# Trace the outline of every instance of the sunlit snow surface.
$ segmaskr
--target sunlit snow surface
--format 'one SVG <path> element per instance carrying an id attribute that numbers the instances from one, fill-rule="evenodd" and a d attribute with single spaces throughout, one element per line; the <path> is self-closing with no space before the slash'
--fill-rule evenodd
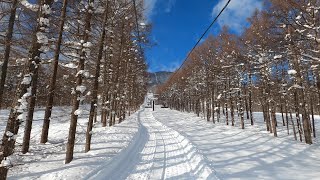
<path id="1" fill-rule="evenodd" d="M 190 113 L 183 113 L 157 107 L 153 113 L 152 108 L 142 109 L 129 117 L 126 121 L 113 127 L 102 128 L 100 123 L 95 124 L 93 131 L 92 150 L 84 154 L 85 132 L 88 115 L 88 107 L 83 107 L 85 113 L 80 117 L 77 132 L 74 159 L 70 164 L 64 165 L 65 145 L 68 133 L 71 108 L 62 107 L 54 109 L 49 132 L 49 144 L 39 144 L 44 109 L 36 111 L 32 135 L 30 153 L 22 155 L 18 152 L 13 157 L 15 166 L 9 172 L 9 179 L 150 179 L 282 179 L 318 179 L 320 175 L 320 150 L 318 141 L 313 146 L 294 141 L 291 128 L 289 137 L 286 131 L 286 127 L 282 125 L 281 116 L 278 116 L 278 138 L 274 138 L 269 132 L 265 131 L 261 113 L 255 113 L 255 126 L 250 126 L 248 120 L 245 131 L 238 127 L 226 126 L 223 120 L 216 125 Z M 0 131 L 4 132 L 4 124 L 8 111 L 1 111 Z M 19 151 L 22 140 L 23 127 L 21 127 L 17 142 Z M 320 119 L 317 115 L 316 119 L 318 129 Z"/>

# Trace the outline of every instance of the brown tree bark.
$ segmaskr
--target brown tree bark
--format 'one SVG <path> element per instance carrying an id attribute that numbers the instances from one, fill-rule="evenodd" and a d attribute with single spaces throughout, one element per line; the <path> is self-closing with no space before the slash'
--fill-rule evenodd
<path id="1" fill-rule="evenodd" d="M 275 102 L 271 103 L 271 113 L 272 125 L 274 136 L 275 137 L 277 137 L 277 128 L 276 130 L 277 124 L 276 116 L 275 112 L 276 114 Z"/>
<path id="2" fill-rule="evenodd" d="M 71 115 L 70 127 L 69 130 L 68 141 L 66 149 L 66 155 L 65 162 L 66 164 L 71 162 L 73 158 L 73 154 L 75 142 L 75 138 L 76 130 L 77 125 L 78 115 L 75 114 L 75 111 L 78 110 L 80 103 L 80 99 L 77 98 L 81 95 L 81 92 L 77 91 L 75 92 L 73 99 L 73 105 Z M 94 0 L 89 0 L 89 7 L 87 11 L 86 10 L 85 21 L 85 25 L 83 37 L 83 43 L 87 43 L 89 39 L 89 34 L 91 27 L 91 20 L 92 16 L 93 8 L 90 4 L 94 4 Z M 78 66 L 78 72 L 84 70 L 86 56 L 86 52 L 85 51 L 81 51 L 80 58 Z M 78 86 L 82 85 L 83 79 L 82 74 L 78 74 L 76 78 L 76 86 Z M 83 45 L 82 43 L 82 47 L 83 49 Z"/>
<path id="3" fill-rule="evenodd" d="M 32 46 L 30 52 L 29 65 L 29 69 L 28 71 L 31 77 L 31 86 L 30 84 L 31 91 L 31 95 L 29 101 L 28 110 L 25 127 L 23 140 L 22 147 L 22 153 L 26 153 L 29 151 L 30 139 L 33 117 L 34 110 L 36 103 L 37 88 L 38 82 L 38 75 L 40 64 L 40 56 L 42 52 L 40 51 L 40 47 L 44 45 L 40 42 L 38 42 L 37 32 L 45 33 L 45 28 L 47 28 L 47 24 L 40 24 L 40 22 L 38 22 L 36 30 L 33 39 Z M 54 0 L 44 0 L 40 3 L 40 7 L 41 7 L 46 4 L 47 5 L 51 8 L 53 1 Z M 40 8 L 39 13 L 39 17 L 44 18 L 49 18 L 49 14 L 47 14 Z"/>
<path id="4" fill-rule="evenodd" d="M 106 33 L 106 31 L 105 29 L 108 17 L 108 8 L 109 1 L 107 1 L 107 3 L 103 21 L 102 30 L 103 28 L 102 33 L 100 38 L 98 54 L 96 65 L 95 75 L 94 82 L 94 86 L 92 92 L 92 98 L 90 107 L 90 111 L 88 124 L 86 134 L 86 139 L 85 152 L 87 152 L 90 150 L 91 144 L 92 129 L 95 111 L 96 111 L 97 104 L 97 100 L 99 84 L 100 70 L 100 66 L 103 55 L 103 50 Z"/>
<path id="5" fill-rule="evenodd" d="M 48 136 L 50 121 L 50 119 L 52 111 L 53 104 L 55 92 L 56 83 L 58 66 L 60 52 L 62 41 L 63 30 L 65 22 L 67 5 L 68 1 L 69 0 L 63 0 L 63 4 L 61 13 L 60 17 L 60 21 L 58 38 L 56 44 L 56 48 L 54 53 L 53 66 L 53 73 L 52 75 L 47 98 L 47 102 L 45 112 L 42 130 L 41 138 L 40 143 L 46 143 L 48 140 Z"/>
<path id="6" fill-rule="evenodd" d="M 6 80 L 8 64 L 9 62 L 9 58 L 11 50 L 12 40 L 14 27 L 16 15 L 16 11 L 18 2 L 18 0 L 13 0 L 12 2 L 12 6 L 10 12 L 9 22 L 7 31 L 5 39 L 5 46 L 4 57 L 2 66 L 1 70 L 0 93 L 0 110 L 3 98 L 4 88 Z"/>

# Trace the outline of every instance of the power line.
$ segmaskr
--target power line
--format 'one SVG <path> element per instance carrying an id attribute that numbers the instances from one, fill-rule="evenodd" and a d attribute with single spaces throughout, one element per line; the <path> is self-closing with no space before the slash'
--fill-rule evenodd
<path id="1" fill-rule="evenodd" d="M 198 45 L 201 41 L 203 38 L 211 28 L 213 25 L 217 20 L 225 9 L 226 9 L 229 4 L 230 4 L 231 0 L 228 0 L 228 1 L 225 5 L 221 10 L 219 13 L 212 22 L 207 28 L 205 31 L 196 43 L 188 54 L 186 58 L 184 60 L 180 67 L 172 74 L 168 80 L 168 81 L 172 79 L 172 78 L 184 65 L 187 60 Z"/>

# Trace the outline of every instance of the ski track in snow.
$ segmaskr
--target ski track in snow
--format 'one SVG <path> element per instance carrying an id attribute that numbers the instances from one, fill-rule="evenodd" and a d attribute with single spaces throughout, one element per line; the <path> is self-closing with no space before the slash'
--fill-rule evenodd
<path id="1" fill-rule="evenodd" d="M 150 108 L 142 109 L 132 115 L 125 121 L 112 127 L 101 127 L 101 123 L 95 124 L 91 151 L 84 153 L 85 131 L 87 120 L 87 114 L 79 119 L 79 125 L 77 129 L 77 143 L 75 147 L 74 160 L 69 164 L 64 164 L 66 138 L 69 125 L 69 112 L 67 108 L 59 108 L 55 111 L 49 133 L 49 144 L 39 144 L 43 113 L 41 109 L 36 111 L 31 143 L 30 152 L 24 155 L 19 153 L 19 145 L 22 139 L 23 129 L 19 133 L 17 151 L 14 156 L 14 163 L 20 164 L 9 170 L 9 179 L 42 179 L 46 180 L 57 179 L 98 179 L 119 180 L 126 179 L 130 180 L 137 179 L 244 179 L 254 180 L 259 179 L 271 180 L 276 179 L 286 180 L 297 179 L 305 180 L 320 179 L 320 156 L 319 139 L 315 138 L 313 146 L 293 140 L 292 129 L 287 136 L 286 127 L 282 126 L 281 115 L 277 114 L 278 124 L 278 138 L 274 138 L 269 132 L 265 131 L 265 127 L 261 113 L 254 113 L 255 125 L 251 127 L 246 119 L 245 131 L 239 128 L 239 119 L 236 118 L 236 127 L 225 126 L 225 121 L 222 117 L 219 123 L 214 124 L 191 113 L 180 112 L 168 109 L 163 109 L 157 106 L 155 112 Z M 0 114 L 0 119 L 5 119 L 9 112 L 3 110 Z M 320 128 L 320 117 L 316 115 L 316 130 Z M 0 128 L 2 133 L 4 129 L 5 121 L 0 121 Z M 317 137 L 320 137 L 320 131 L 317 131 Z"/>
<path id="2" fill-rule="evenodd" d="M 213 171 L 202 156 L 198 152 L 194 146 L 183 136 L 173 129 L 167 127 L 155 119 L 150 109 L 145 109 L 140 112 L 139 119 L 140 124 L 138 133 L 129 146 L 107 164 L 96 171 L 89 174 L 87 177 L 91 179 L 109 179 L 113 180 L 124 179 L 203 179 L 218 179 Z"/>

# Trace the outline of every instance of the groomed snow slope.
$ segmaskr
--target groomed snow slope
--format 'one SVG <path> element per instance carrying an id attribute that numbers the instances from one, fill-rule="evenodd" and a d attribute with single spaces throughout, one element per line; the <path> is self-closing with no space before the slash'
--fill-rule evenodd
<path id="1" fill-rule="evenodd" d="M 50 127 L 50 143 L 42 145 L 38 144 L 40 136 L 43 113 L 42 109 L 36 112 L 36 119 L 32 133 L 32 144 L 30 153 L 23 155 L 16 154 L 12 159 L 15 166 L 9 171 L 9 179 L 118 179 L 255 179 L 320 179 L 320 150 L 318 142 L 310 146 L 293 140 L 292 133 L 287 137 L 285 129 L 279 122 L 279 137 L 275 138 L 269 133 L 265 131 L 262 121 L 261 113 L 254 113 L 257 126 L 246 125 L 245 131 L 237 127 L 226 126 L 223 120 L 215 125 L 190 113 L 185 113 L 157 107 L 154 113 L 151 108 L 143 109 L 129 117 L 126 121 L 113 127 L 102 128 L 99 123 L 94 125 L 92 150 L 88 153 L 84 153 L 86 114 L 79 119 L 79 124 L 74 159 L 70 164 L 64 164 L 66 138 L 69 125 L 69 116 L 67 107 L 55 109 L 55 116 Z M 1 118 L 5 118 L 6 112 L 2 112 Z M 18 139 L 18 144 L 21 144 L 21 135 Z M 319 116 L 316 120 L 319 129 Z M 0 127 L 3 133 L 3 123 Z"/>

